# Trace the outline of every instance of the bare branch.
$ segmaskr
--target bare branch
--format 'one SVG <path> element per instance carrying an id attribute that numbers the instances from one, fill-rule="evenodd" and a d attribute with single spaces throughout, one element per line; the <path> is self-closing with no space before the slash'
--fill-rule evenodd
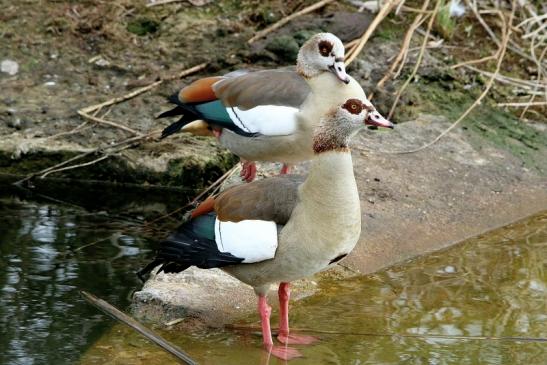
<path id="1" fill-rule="evenodd" d="M 332 2 L 334 0 L 322 0 L 286 17 L 282 19 L 270 26 L 256 33 L 253 37 L 248 40 L 249 45 L 250 44 L 272 32 L 286 24 L 292 20 L 298 17 L 306 14 L 316 10 Z"/>
<path id="2" fill-rule="evenodd" d="M 360 37 L 359 42 L 355 48 L 353 49 L 351 53 L 347 55 L 346 59 L 345 64 L 348 65 L 357 57 L 365 45 L 372 35 L 375 30 L 382 21 L 389 13 L 401 0 L 388 0 L 382 7 L 372 22 L 362 36 Z"/>
<path id="3" fill-rule="evenodd" d="M 402 93 L 410 83 L 415 76 L 421 64 L 426 47 L 429 36 L 436 16 L 441 4 L 441 0 L 437 0 L 435 7 L 432 14 L 429 20 L 427 29 L 422 44 L 420 52 L 417 58 L 415 66 L 411 74 L 402 86 L 397 93 L 394 101 L 387 118 L 390 119 L 392 116 Z"/>

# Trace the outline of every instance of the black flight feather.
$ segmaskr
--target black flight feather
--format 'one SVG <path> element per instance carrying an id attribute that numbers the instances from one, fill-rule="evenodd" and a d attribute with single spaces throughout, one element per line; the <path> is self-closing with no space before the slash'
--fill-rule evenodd
<path id="1" fill-rule="evenodd" d="M 176 122 L 171 124 L 167 127 L 162 130 L 162 133 L 160 139 L 163 139 L 177 132 L 181 129 L 186 125 L 197 119 L 195 117 L 187 114 L 185 114 Z"/>
<path id="2" fill-rule="evenodd" d="M 160 242 L 160 248 L 157 250 L 155 259 L 136 274 L 142 279 L 157 266 L 162 264 L 158 272 L 174 273 L 183 271 L 192 266 L 205 269 L 220 267 L 241 263 L 244 259 L 233 255 L 227 252 L 220 252 L 214 239 L 214 232 L 212 237 L 211 234 L 214 230 L 214 219 L 216 215 L 213 213 L 201 216 L 183 224 L 173 233 L 166 239 Z M 211 228 L 212 232 L 205 232 L 203 227 L 212 224 Z"/>
<path id="3" fill-rule="evenodd" d="M 175 108 L 169 110 L 162 113 L 155 118 L 157 119 L 169 117 L 177 116 L 181 115 L 185 113 L 185 109 L 177 105 Z"/>

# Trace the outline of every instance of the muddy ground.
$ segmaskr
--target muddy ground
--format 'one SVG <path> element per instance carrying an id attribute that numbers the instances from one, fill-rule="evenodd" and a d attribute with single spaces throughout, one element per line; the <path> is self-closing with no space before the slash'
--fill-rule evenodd
<path id="1" fill-rule="evenodd" d="M 146 93 L 102 111 L 98 114 L 143 133 L 166 126 L 170 122 L 153 118 L 167 108 L 165 97 L 200 76 L 221 74 L 237 68 L 257 69 L 293 64 L 299 45 L 314 32 L 331 31 L 347 42 L 355 38 L 368 26 L 373 16 L 344 2 L 333 3 L 311 15 L 303 16 L 251 46 L 245 41 L 262 28 L 313 1 L 217 1 L 199 8 L 185 2 L 147 8 L 144 1 L 19 1 L 0 1 L 0 60 L 13 60 L 20 66 L 16 74 L 0 73 L 0 180 L 6 184 L 88 150 L 130 137 L 127 132 L 109 126 L 89 124 L 76 133 L 63 134 L 84 123 L 76 110 L 112 98 L 206 61 L 206 69 L 185 79 L 166 82 Z M 494 52 L 492 44 L 471 17 L 460 18 L 453 36 L 444 42 L 450 46 L 427 49 L 420 71 L 403 95 L 392 121 L 399 123 L 394 132 L 368 131 L 355 141 L 354 156 L 363 209 L 363 235 L 357 249 L 345 263 L 352 271 L 368 272 L 435 249 L 547 208 L 547 120 L 545 107 L 532 110 L 525 120 L 518 120 L 519 110 L 502 110 L 495 103 L 528 99 L 508 85 L 496 84 L 489 96 L 457 129 L 428 150 L 410 154 L 388 153 L 413 149 L 431 140 L 454 121 L 479 96 L 487 78 L 463 68 L 455 70 L 446 67 L 459 61 L 483 57 Z M 38 190 L 64 182 L 68 186 L 80 186 L 85 181 L 177 191 L 187 198 L 229 169 L 238 160 L 210 139 L 180 135 L 162 141 L 150 140 L 93 165 L 52 175 L 57 180 L 35 181 Z M 396 91 L 410 73 L 418 52 L 411 49 L 407 66 L 398 81 L 386 83 L 385 89 L 375 90 L 376 83 L 384 75 L 412 18 L 407 12 L 384 21 L 357 60 L 347 69 L 369 93 L 375 91 L 374 104 L 387 115 Z M 525 79 L 535 72 L 534 65 L 509 52 L 500 73 Z M 481 67 L 492 71 L 493 61 Z M 151 301 L 166 299 L 160 293 Z M 440 40 L 442 31 L 433 33 Z"/>

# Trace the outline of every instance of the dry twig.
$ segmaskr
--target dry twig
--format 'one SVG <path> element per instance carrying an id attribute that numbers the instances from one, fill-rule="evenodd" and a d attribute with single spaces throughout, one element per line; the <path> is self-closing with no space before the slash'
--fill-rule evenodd
<path id="1" fill-rule="evenodd" d="M 186 69 L 175 75 L 166 77 L 152 83 L 143 87 L 137 89 L 129 93 L 119 97 L 113 98 L 109 100 L 102 103 L 90 106 L 89 106 L 78 111 L 87 114 L 104 107 L 119 103 L 130 99 L 143 93 L 153 89 L 158 86 L 165 81 L 168 81 L 184 77 L 196 72 L 203 70 L 207 65 L 206 63 L 202 63 L 197 65 L 190 68 Z"/>
<path id="2" fill-rule="evenodd" d="M 494 32 L 490 27 L 484 20 L 480 14 L 481 13 L 478 9 L 476 0 L 473 0 L 471 4 L 469 0 L 466 0 L 466 5 L 470 8 L 481 25 L 489 35 L 499 48 L 500 46 L 500 42 Z M 515 43 L 510 41 L 510 44 L 508 44 L 507 48 L 516 54 L 529 60 L 534 61 L 532 57 L 521 50 L 519 46 Z M 498 10 L 497 10 L 487 12 L 492 13 L 497 15 L 503 18 L 503 14 Z"/>
<path id="3" fill-rule="evenodd" d="M 497 59 L 498 54 L 500 49 L 498 47 L 498 50 L 492 55 L 477 59 L 466 61 L 461 62 L 457 64 L 451 66 L 452 70 L 463 66 L 481 63 L 485 62 L 490 60 Z"/>
<path id="4" fill-rule="evenodd" d="M 72 134 L 80 132 L 89 128 L 91 128 L 91 126 L 88 126 L 88 122 L 86 120 L 79 125 L 71 130 L 70 131 L 62 132 L 52 135 L 45 137 L 45 139 L 51 139 L 58 138 L 58 137 Z"/>
<path id="5" fill-rule="evenodd" d="M 152 342 L 159 346 L 164 350 L 173 355 L 184 363 L 190 365 L 198 365 L 191 357 L 178 347 L 160 336 L 118 309 L 107 302 L 85 291 L 80 291 L 80 293 L 86 301 L 115 319 L 128 326 L 139 333 Z"/>
<path id="6" fill-rule="evenodd" d="M 441 4 L 441 0 L 437 0 L 435 7 L 432 14 L 430 16 L 427 29 L 426 34 L 423 40 L 420 52 L 418 55 L 415 66 L 411 74 L 396 94 L 395 99 L 389 113 L 387 118 L 390 119 L 392 116 L 400 98 L 402 93 L 410 83 L 415 76 L 421 64 L 422 60 L 426 47 L 428 39 L 430 33 L 436 16 Z"/>
<path id="7" fill-rule="evenodd" d="M 400 154 L 414 153 L 426 149 L 434 144 L 453 129 L 464 119 L 465 119 L 474 108 L 481 103 L 482 99 L 487 95 L 493 84 L 496 77 L 500 70 L 503 59 L 507 50 L 507 46 L 510 38 L 511 28 L 516 8 L 515 3 L 516 0 L 513 0 L 511 13 L 508 20 L 504 25 L 502 41 L 500 45 L 500 50 L 498 53 L 498 58 L 496 68 L 494 72 L 488 81 L 485 88 L 481 94 L 466 110 L 459 118 L 433 140 L 430 142 L 422 146 L 412 150 L 396 152 L 393 153 Z"/>
<path id="8" fill-rule="evenodd" d="M 98 158 L 88 162 L 69 166 L 63 167 L 56 169 L 51 170 L 41 175 L 40 178 L 44 178 L 50 174 L 69 170 L 78 168 L 92 165 L 110 157 L 114 155 L 114 154 L 131 147 L 131 145 L 126 145 L 114 151 L 106 153 L 106 154 Z"/>
<path id="9" fill-rule="evenodd" d="M 146 7 L 151 7 L 173 3 L 187 1 L 185 0 L 159 0 L 151 2 L 150 2 L 146 4 Z"/>
<path id="10" fill-rule="evenodd" d="M 404 37 L 401 47 L 400 51 L 396 57 L 387 73 L 383 77 L 376 85 L 379 88 L 383 87 L 383 84 L 391 77 L 396 78 L 400 72 L 400 71 L 406 62 L 407 57 L 411 40 L 413 35 L 415 31 L 426 19 L 421 11 L 415 18 L 413 22 L 407 31 Z M 430 0 L 426 0 L 423 5 L 421 9 L 424 12 L 427 8 Z M 400 66 L 395 74 L 394 72 L 398 65 Z"/>
<path id="11" fill-rule="evenodd" d="M 540 106 L 547 106 L 547 102 L 509 102 L 505 103 L 498 103 L 497 106 L 508 107 L 521 107 Z"/>
<path id="12" fill-rule="evenodd" d="M 100 124 L 104 124 L 110 126 L 123 130 L 137 136 L 142 134 L 141 133 L 133 129 L 115 122 L 109 121 L 105 119 L 91 115 L 82 111 L 83 110 L 78 110 L 78 114 L 83 117 L 93 121 Z"/>
<path id="13" fill-rule="evenodd" d="M 130 144 L 149 138 L 155 135 L 159 135 L 162 131 L 157 130 L 144 135 L 129 138 L 107 146 L 101 147 L 97 147 L 73 157 L 65 161 L 59 163 L 37 172 L 29 174 L 25 178 L 21 179 L 14 183 L 14 185 L 20 185 L 25 182 L 37 176 L 46 174 L 53 170 L 58 169 L 73 162 L 84 158 L 93 154 L 105 152 L 123 145 Z"/>
<path id="14" fill-rule="evenodd" d="M 238 165 L 235 165 L 229 170 L 214 182 L 202 191 L 191 201 L 185 205 L 157 218 L 145 223 L 146 226 L 171 216 L 184 210 L 188 208 L 191 208 L 196 206 L 206 194 L 213 190 L 207 197 L 207 198 L 215 194 L 215 192 L 221 185 L 225 181 L 233 175 L 237 169 Z M 213 188 L 217 187 L 217 189 Z"/>
<path id="15" fill-rule="evenodd" d="M 530 48 L 531 53 L 534 60 L 536 64 L 537 69 L 537 80 L 543 80 L 543 84 L 547 85 L 547 72 L 544 72 L 542 61 L 546 55 L 547 49 L 547 45 L 542 51 L 539 58 L 536 56 L 535 47 L 536 37 L 533 37 L 531 41 Z M 530 105 L 526 105 L 519 118 L 521 119 L 525 116 L 529 109 Z M 534 11 L 530 7 L 528 3 L 527 10 L 533 17 L 537 17 Z M 533 93 L 530 98 L 528 104 L 533 103 L 537 94 Z M 546 102 L 547 100 L 547 90 L 546 88 L 544 94 Z M 539 83 L 538 87 L 534 88 L 534 92 L 539 89 Z M 536 23 L 540 24 L 539 22 Z"/>
<path id="16" fill-rule="evenodd" d="M 249 45 L 250 44 L 272 32 L 286 24 L 292 20 L 298 17 L 306 14 L 316 10 L 332 2 L 334 0 L 322 0 L 305 8 L 282 19 L 270 26 L 256 33 L 253 37 L 248 40 Z"/>
<path id="17" fill-rule="evenodd" d="M 347 54 L 345 64 L 348 65 L 356 58 L 372 35 L 375 30 L 381 22 L 389 13 L 401 0 L 388 0 L 382 7 L 372 22 L 367 29 L 359 39 L 359 43 L 353 48 L 351 52 Z"/>
<path id="18" fill-rule="evenodd" d="M 77 113 L 84 118 L 91 120 L 97 123 L 108 125 L 125 131 L 137 136 L 141 136 L 141 133 L 133 129 L 115 122 L 110 121 L 90 114 L 103 108 L 112 105 L 125 101 L 151 90 L 166 81 L 184 77 L 191 74 L 199 71 L 205 68 L 207 64 L 203 63 L 185 70 L 173 76 L 170 76 L 156 81 L 150 84 L 135 90 L 129 93 L 119 97 L 113 98 L 105 102 L 80 109 Z"/>
<path id="19" fill-rule="evenodd" d="M 547 84 L 543 84 L 540 82 L 534 82 L 515 78 L 500 74 L 494 74 L 490 72 L 475 68 L 474 66 L 465 65 L 465 67 L 471 70 L 489 77 L 495 76 L 495 80 L 504 83 L 508 84 L 524 89 L 532 90 L 537 89 L 542 89 L 547 90 Z"/>

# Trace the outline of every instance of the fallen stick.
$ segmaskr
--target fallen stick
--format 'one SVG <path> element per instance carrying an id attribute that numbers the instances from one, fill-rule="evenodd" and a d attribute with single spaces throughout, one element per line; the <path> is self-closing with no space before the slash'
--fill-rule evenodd
<path id="1" fill-rule="evenodd" d="M 461 62 L 457 64 L 450 66 L 451 69 L 455 69 L 463 66 L 481 63 L 494 59 L 497 59 L 499 48 L 497 52 L 492 55 L 477 59 L 466 61 Z"/>
<path id="2" fill-rule="evenodd" d="M 60 172 L 77 168 L 91 165 L 99 162 L 113 155 L 109 153 L 109 154 L 104 155 L 94 160 L 88 162 L 70 166 L 64 167 L 57 169 L 51 170 L 41 175 L 40 178 L 44 178 L 53 173 Z"/>
<path id="3" fill-rule="evenodd" d="M 387 16 L 394 6 L 395 6 L 402 0 L 388 0 L 382 7 L 367 29 L 360 38 L 358 44 L 353 48 L 351 53 L 347 55 L 346 59 L 345 64 L 348 65 L 356 58 L 363 48 L 375 30 L 385 17 Z"/>
<path id="4" fill-rule="evenodd" d="M 107 302 L 83 290 L 79 292 L 83 298 L 89 303 L 110 316 L 133 329 L 166 351 L 173 355 L 184 363 L 190 365 L 197 365 L 197 362 L 192 359 L 191 357 L 178 347 L 176 345 L 172 344 L 157 334 Z"/>
<path id="5" fill-rule="evenodd" d="M 87 114 L 101 108 L 122 102 L 132 98 L 150 90 L 158 86 L 165 81 L 168 81 L 184 77 L 196 72 L 203 70 L 207 65 L 207 63 L 202 63 L 197 65 L 190 68 L 186 69 L 175 75 L 163 78 L 150 84 L 137 89 L 127 94 L 109 100 L 102 103 L 86 107 L 79 110 L 78 112 L 82 112 Z"/>
<path id="6" fill-rule="evenodd" d="M 57 169 L 70 163 L 79 160 L 88 156 L 96 153 L 105 151 L 122 145 L 131 143 L 145 139 L 157 134 L 158 136 L 162 131 L 154 131 L 147 134 L 129 138 L 108 146 L 102 147 L 97 147 L 88 151 L 84 152 L 69 159 L 49 167 L 37 172 L 29 174 L 24 178 L 17 181 L 12 184 L 16 186 L 21 186 L 25 182 L 39 175 L 42 175 L 52 170 Z"/>
<path id="7" fill-rule="evenodd" d="M 510 84 L 522 88 L 527 88 L 531 90 L 534 89 L 543 89 L 547 90 L 547 84 L 544 85 L 540 82 L 533 82 L 502 75 L 498 73 L 495 77 L 496 80 L 500 82 Z M 467 65 L 463 66 L 475 72 L 483 74 L 487 76 L 492 77 L 493 73 L 486 71 Z"/>
<path id="8" fill-rule="evenodd" d="M 184 77 L 204 69 L 208 64 L 203 63 L 186 69 L 175 75 L 164 78 L 119 97 L 113 98 L 107 101 L 78 110 L 78 114 L 86 118 L 96 121 L 97 117 L 88 113 L 93 113 L 105 107 L 125 101 L 148 91 L 161 84 L 162 82 Z M 80 154 L 58 164 L 34 173 L 29 174 L 24 178 L 12 184 L 19 186 L 23 183 L 39 175 L 47 174 L 49 171 L 57 169 L 77 160 L 81 159 L 95 153 L 103 151 L 147 138 L 159 133 L 157 130 L 146 134 L 142 134 L 128 127 L 123 126 L 113 122 L 106 121 L 110 125 L 122 129 L 137 135 L 134 137 L 123 140 L 112 145 L 104 147 L 98 147 L 86 152 Z M 78 130 L 77 126 L 73 131 Z M 100 122 L 105 123 L 105 119 Z"/>
<path id="9" fill-rule="evenodd" d="M 324 6 L 333 1 L 334 0 L 322 0 L 305 8 L 282 19 L 270 26 L 256 33 L 253 37 L 248 40 L 249 45 L 250 44 L 272 32 L 286 24 L 292 20 L 300 16 L 304 15 L 320 8 Z"/>
<path id="10" fill-rule="evenodd" d="M 45 137 L 45 139 L 53 139 L 57 138 L 61 136 L 73 134 L 90 128 L 91 126 L 86 125 L 90 122 L 84 121 L 79 125 L 71 130 L 70 131 L 62 132 L 52 135 Z"/>
<path id="11" fill-rule="evenodd" d="M 539 106 L 547 106 L 547 102 L 509 102 L 507 103 L 498 103 L 497 106 L 520 107 Z"/>
<path id="12" fill-rule="evenodd" d="M 78 168 L 92 165 L 99 162 L 112 156 L 116 153 L 120 152 L 131 147 L 131 144 L 128 144 L 116 150 L 117 151 L 110 152 L 98 158 L 88 162 L 69 166 L 51 170 L 41 175 L 40 178 L 44 178 L 53 173 L 61 172 L 64 171 Z"/>
<path id="13" fill-rule="evenodd" d="M 78 110 L 78 114 L 83 117 L 100 124 L 104 124 L 110 126 L 123 130 L 137 136 L 141 135 L 141 133 L 135 130 L 120 124 L 97 117 L 91 115 L 81 110 Z"/>
<path id="14" fill-rule="evenodd" d="M 107 106 L 113 105 L 130 99 L 155 88 L 165 81 L 173 80 L 179 78 L 181 78 L 204 69 L 208 65 L 205 63 L 200 64 L 184 70 L 178 74 L 158 80 L 150 84 L 137 89 L 127 94 L 113 98 L 105 102 L 93 105 L 78 110 L 77 113 L 84 118 L 91 120 L 97 123 L 108 125 L 125 131 L 137 136 L 141 136 L 141 133 L 133 129 L 115 122 L 109 121 L 91 114 L 90 113 L 97 111 Z"/>
<path id="15" fill-rule="evenodd" d="M 150 7 L 162 5 L 179 2 L 182 2 L 186 0 L 158 0 L 156 1 L 147 3 L 146 6 L 146 7 Z"/>

